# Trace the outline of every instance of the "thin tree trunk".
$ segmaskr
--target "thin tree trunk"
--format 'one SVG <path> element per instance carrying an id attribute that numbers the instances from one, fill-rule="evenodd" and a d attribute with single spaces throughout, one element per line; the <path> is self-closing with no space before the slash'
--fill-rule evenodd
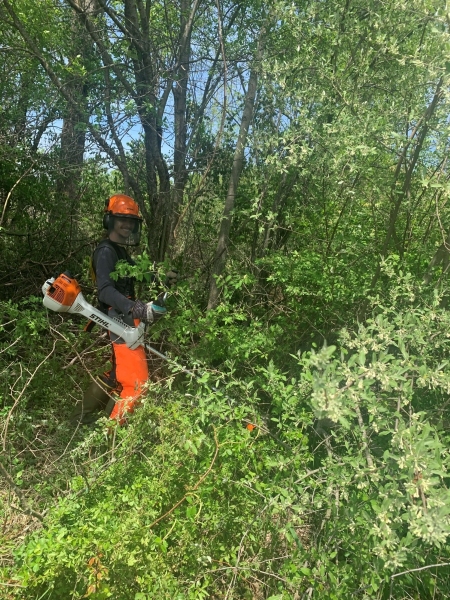
<path id="1" fill-rule="evenodd" d="M 81 175 L 86 137 L 86 127 L 88 119 L 87 102 L 88 87 L 85 76 L 74 76 L 72 80 L 65 83 L 70 95 L 76 102 L 68 104 L 64 115 L 61 136 L 60 165 L 60 172 L 56 186 L 57 194 L 67 199 L 72 204 L 77 196 L 77 190 Z M 85 29 L 78 13 L 74 11 L 72 18 L 71 28 L 73 43 L 73 60 L 81 56 L 84 60 L 88 59 L 89 54 L 93 52 L 93 44 L 86 34 Z M 97 9 L 96 0 L 76 0 L 79 9 L 85 11 L 87 15 L 93 14 Z"/>
<path id="2" fill-rule="evenodd" d="M 175 142 L 173 159 L 174 183 L 170 201 L 166 208 L 160 246 L 160 253 L 163 258 L 168 247 L 172 245 L 174 237 L 174 230 L 178 221 L 180 207 L 182 203 L 187 180 L 186 156 L 187 150 L 187 122 L 188 118 L 187 95 L 191 55 L 191 36 L 194 19 L 200 0 L 194 0 L 191 8 L 191 0 L 181 0 L 180 11 L 180 30 L 177 65 L 178 66 L 172 86 L 172 92 L 174 104 L 174 124 Z"/>
<path id="3" fill-rule="evenodd" d="M 409 192 L 413 173 L 415 168 L 427 134 L 429 126 L 429 122 L 433 115 L 440 99 L 442 95 L 442 89 L 443 79 L 441 78 L 438 83 L 432 100 L 421 120 L 422 127 L 420 131 L 412 157 L 407 167 L 404 181 L 401 192 L 396 194 L 394 193 L 392 195 L 394 201 L 390 216 L 389 224 L 381 252 L 381 258 L 378 264 L 370 286 L 373 290 L 381 274 L 381 268 L 382 260 L 386 256 L 391 240 L 394 235 L 396 222 L 402 202 Z M 408 140 L 398 161 L 394 177 L 393 190 L 395 193 L 395 185 L 399 176 L 403 162 L 406 162 L 407 151 L 418 130 L 419 124 L 418 124 Z"/>
<path id="4" fill-rule="evenodd" d="M 166 203 L 162 226 L 162 233 L 159 251 L 161 261 L 164 257 L 168 247 L 173 242 L 173 231 L 177 221 L 179 208 L 182 203 L 187 177 L 186 160 L 187 138 L 187 100 L 188 80 L 190 68 L 191 50 L 191 36 L 194 17 L 199 1 L 195 0 L 191 10 L 191 0 L 181 0 L 180 15 L 180 34 L 177 63 L 178 67 L 172 87 L 172 93 L 174 101 L 174 183 L 172 191 Z"/>
<path id="5" fill-rule="evenodd" d="M 263 52 L 265 39 L 265 27 L 263 26 L 260 31 L 255 58 L 251 69 L 247 91 L 245 95 L 244 107 L 229 182 L 219 234 L 217 246 L 213 262 L 210 284 L 210 289 L 207 310 L 213 309 L 217 306 L 219 299 L 219 288 L 217 282 L 218 277 L 222 274 L 226 263 L 233 210 L 240 177 L 243 167 L 245 146 L 252 117 L 255 103 L 258 78 L 258 71 Z"/>

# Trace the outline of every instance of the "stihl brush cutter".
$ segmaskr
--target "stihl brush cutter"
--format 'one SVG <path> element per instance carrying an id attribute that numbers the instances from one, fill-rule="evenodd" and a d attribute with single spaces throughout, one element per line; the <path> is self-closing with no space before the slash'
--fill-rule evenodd
<path id="1" fill-rule="evenodd" d="M 110 317 L 94 307 L 85 300 L 78 282 L 71 276 L 69 272 L 64 272 L 56 278 L 53 277 L 47 280 L 42 287 L 43 296 L 43 305 L 53 311 L 61 313 L 78 314 L 82 315 L 92 321 L 122 338 L 130 349 L 134 349 L 141 345 L 144 345 L 144 333 L 145 327 L 144 323 L 140 323 L 138 327 L 132 327 L 127 325 L 121 320 Z"/>
<path id="2" fill-rule="evenodd" d="M 144 342 L 145 323 L 140 323 L 137 328 L 129 326 L 119 319 L 110 317 L 94 307 L 85 300 L 78 283 L 69 272 L 64 272 L 56 278 L 52 277 L 46 281 L 42 287 L 43 303 L 46 308 L 59 313 L 79 314 L 92 321 L 122 338 L 130 349 L 134 349 L 142 345 L 149 351 L 166 361 L 172 364 L 182 371 L 194 377 L 199 377 L 195 373 L 183 367 L 176 362 Z"/>

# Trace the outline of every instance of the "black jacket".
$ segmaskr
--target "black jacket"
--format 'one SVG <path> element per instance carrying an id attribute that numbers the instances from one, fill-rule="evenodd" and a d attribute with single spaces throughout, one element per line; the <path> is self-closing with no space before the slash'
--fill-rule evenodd
<path id="1" fill-rule="evenodd" d="M 92 262 L 95 275 L 99 301 L 101 309 L 107 311 L 110 307 L 114 309 L 119 313 L 126 315 L 130 313 L 135 303 L 134 284 L 134 278 L 130 277 L 120 277 L 116 282 L 109 276 L 115 269 L 116 263 L 120 260 L 125 260 L 131 265 L 136 265 L 124 247 L 117 244 L 106 238 L 98 245 L 93 254 Z"/>

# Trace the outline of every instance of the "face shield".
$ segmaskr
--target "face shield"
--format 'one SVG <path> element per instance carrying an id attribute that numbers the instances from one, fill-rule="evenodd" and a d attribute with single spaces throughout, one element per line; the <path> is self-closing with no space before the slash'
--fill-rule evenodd
<path id="1" fill-rule="evenodd" d="M 108 236 L 112 241 L 122 245 L 135 246 L 139 244 L 140 242 L 142 219 L 133 215 L 119 214 L 110 214 L 108 220 Z"/>

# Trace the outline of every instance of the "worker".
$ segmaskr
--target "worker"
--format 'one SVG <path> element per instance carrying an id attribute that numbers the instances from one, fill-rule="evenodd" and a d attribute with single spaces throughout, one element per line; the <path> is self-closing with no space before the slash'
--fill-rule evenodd
<path id="1" fill-rule="evenodd" d="M 130 277 L 120 277 L 115 281 L 111 277 L 119 260 L 123 260 L 131 265 L 135 264 L 125 247 L 139 245 L 142 220 L 139 215 L 138 204 L 130 197 L 123 194 L 115 194 L 107 201 L 103 221 L 103 225 L 107 232 L 107 237 L 99 243 L 93 254 L 92 263 L 97 289 L 100 309 L 111 317 L 120 319 L 129 326 L 137 326 L 141 321 L 151 324 L 159 320 L 166 312 L 165 307 L 152 302 L 145 303 L 135 298 L 134 289 L 134 279 Z M 112 368 L 90 384 L 83 397 L 81 405 L 76 407 L 71 419 L 82 424 L 90 424 L 98 419 L 100 410 L 104 408 L 109 417 L 123 424 L 127 414 L 132 412 L 142 394 L 149 375 L 145 351 L 143 345 L 133 350 L 126 345 L 124 340 L 111 332 L 108 333 L 112 344 Z M 176 272 L 170 271 L 166 281 L 168 287 L 176 282 Z"/>

